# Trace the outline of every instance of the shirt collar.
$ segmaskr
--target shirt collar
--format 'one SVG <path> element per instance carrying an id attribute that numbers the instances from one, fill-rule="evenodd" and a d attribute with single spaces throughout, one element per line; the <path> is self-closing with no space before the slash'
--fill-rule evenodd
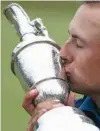
<path id="1" fill-rule="evenodd" d="M 98 109 L 96 105 L 92 99 L 91 97 L 87 96 L 82 103 L 79 108 L 81 110 L 85 112 L 86 111 L 92 112 L 95 116 L 97 120 L 98 119 L 99 122 L 100 120 L 100 112 L 99 114 Z"/>

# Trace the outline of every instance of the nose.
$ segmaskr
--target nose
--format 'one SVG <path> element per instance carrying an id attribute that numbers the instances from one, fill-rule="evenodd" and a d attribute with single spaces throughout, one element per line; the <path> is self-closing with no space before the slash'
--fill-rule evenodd
<path id="1" fill-rule="evenodd" d="M 62 48 L 61 47 L 60 54 L 61 60 L 63 65 L 70 64 L 73 62 L 73 55 L 71 49 L 70 42 L 72 41 L 68 40 Z"/>

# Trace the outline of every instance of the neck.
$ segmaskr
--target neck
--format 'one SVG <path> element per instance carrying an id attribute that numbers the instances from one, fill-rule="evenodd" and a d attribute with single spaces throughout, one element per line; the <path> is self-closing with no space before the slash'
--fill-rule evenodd
<path id="1" fill-rule="evenodd" d="M 94 101 L 99 109 L 100 111 L 100 95 L 95 95 L 93 96 L 92 97 L 93 101 Z"/>

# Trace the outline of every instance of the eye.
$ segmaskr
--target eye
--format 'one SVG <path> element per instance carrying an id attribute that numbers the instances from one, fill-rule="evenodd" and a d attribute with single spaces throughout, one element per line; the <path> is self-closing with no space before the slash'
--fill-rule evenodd
<path id="1" fill-rule="evenodd" d="M 72 44 L 73 44 L 78 48 L 82 48 L 83 47 L 81 42 L 78 38 L 77 36 L 72 36 L 71 41 L 72 39 Z"/>

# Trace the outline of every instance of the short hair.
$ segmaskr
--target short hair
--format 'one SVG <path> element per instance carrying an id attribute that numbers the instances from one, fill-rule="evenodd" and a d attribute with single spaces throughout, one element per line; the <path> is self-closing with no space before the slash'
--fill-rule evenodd
<path id="1" fill-rule="evenodd" d="M 96 0 L 92 1 L 85 1 L 81 2 L 84 4 L 88 4 L 92 5 L 96 4 L 100 4 L 100 0 L 96 1 Z"/>

